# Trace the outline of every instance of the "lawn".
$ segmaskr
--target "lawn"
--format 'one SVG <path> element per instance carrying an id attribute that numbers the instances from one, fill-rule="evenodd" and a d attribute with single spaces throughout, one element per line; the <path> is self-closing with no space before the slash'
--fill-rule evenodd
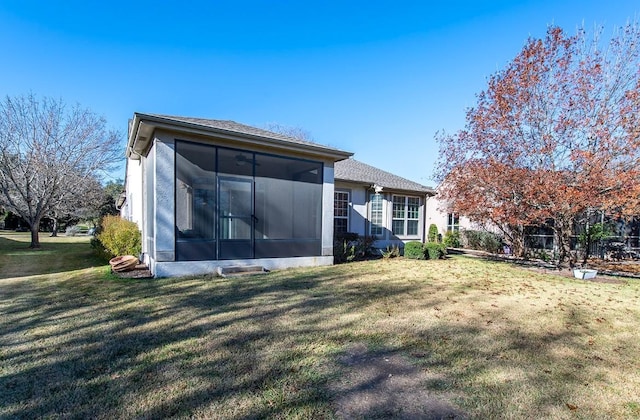
<path id="1" fill-rule="evenodd" d="M 28 250 L 28 234 L 0 232 L 0 418 L 148 418 L 171 417 L 210 418 L 434 418 L 438 417 L 485 418 L 640 418 L 640 280 L 595 282 L 539 273 L 507 264 L 460 257 L 440 261 L 380 260 L 309 269 L 288 270 L 256 276 L 229 278 L 208 277 L 148 280 L 123 280 L 108 274 L 108 268 L 93 257 L 87 238 L 42 238 L 43 250 Z"/>

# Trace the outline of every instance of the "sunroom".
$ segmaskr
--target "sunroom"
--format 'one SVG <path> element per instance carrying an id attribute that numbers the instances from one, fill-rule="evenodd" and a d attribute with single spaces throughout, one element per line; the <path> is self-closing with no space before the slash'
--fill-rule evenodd
<path id="1" fill-rule="evenodd" d="M 143 233 L 143 259 L 156 277 L 211 273 L 226 267 L 257 266 L 267 269 L 332 264 L 334 162 L 350 157 L 350 153 L 229 121 L 211 120 L 136 113 L 131 123 L 127 150 L 126 199 L 122 215 L 138 223 Z"/>

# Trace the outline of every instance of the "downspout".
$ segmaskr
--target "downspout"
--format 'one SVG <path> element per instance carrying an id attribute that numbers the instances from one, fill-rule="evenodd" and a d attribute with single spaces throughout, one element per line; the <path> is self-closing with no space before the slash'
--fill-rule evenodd
<path id="1" fill-rule="evenodd" d="M 428 201 L 430 197 L 428 193 L 426 193 L 425 196 L 423 212 L 423 223 L 422 242 L 425 243 L 427 242 L 427 207 Z"/>
<path id="2" fill-rule="evenodd" d="M 365 220 L 364 229 L 364 235 L 365 241 L 369 238 L 370 224 L 371 223 L 369 219 L 370 215 L 370 199 L 369 188 L 365 187 L 364 186 L 365 192 L 365 209 L 364 222 Z"/>

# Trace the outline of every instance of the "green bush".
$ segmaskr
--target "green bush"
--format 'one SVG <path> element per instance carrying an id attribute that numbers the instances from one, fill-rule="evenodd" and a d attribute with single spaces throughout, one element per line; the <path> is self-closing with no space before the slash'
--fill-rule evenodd
<path id="1" fill-rule="evenodd" d="M 99 233 L 96 235 L 98 240 L 109 256 L 130 255 L 138 256 L 141 251 L 141 233 L 138 229 L 138 226 L 133 222 L 125 220 L 117 216 L 108 215 L 103 218 L 100 224 Z"/>
<path id="2" fill-rule="evenodd" d="M 436 225 L 434 224 L 430 224 L 428 234 L 428 241 L 431 242 L 438 242 L 438 229 Z"/>
<path id="3" fill-rule="evenodd" d="M 90 243 L 91 246 L 94 250 L 100 259 L 107 260 L 108 260 L 114 256 L 110 253 L 110 252 L 106 250 L 102 243 L 100 242 L 96 236 L 95 236 L 91 238 Z"/>
<path id="4" fill-rule="evenodd" d="M 449 248 L 459 248 L 461 245 L 460 239 L 460 235 L 458 231 L 447 231 L 444 237 L 443 241 L 445 246 Z"/>
<path id="5" fill-rule="evenodd" d="M 426 256 L 431 260 L 435 260 L 443 258 L 446 254 L 446 245 L 432 242 L 425 243 Z"/>
<path id="6" fill-rule="evenodd" d="M 404 257 L 411 259 L 425 259 L 425 250 L 424 246 L 421 242 L 413 241 L 405 244 L 404 249 Z"/>
<path id="7" fill-rule="evenodd" d="M 463 245 L 467 248 L 486 251 L 492 253 L 497 253 L 501 250 L 502 244 L 502 238 L 496 234 L 491 232 L 474 230 L 464 230 L 462 233 L 462 239 Z"/>
<path id="8" fill-rule="evenodd" d="M 345 233 L 337 234 L 334 238 L 333 250 L 334 260 L 336 264 L 360 260 L 364 259 L 372 255 L 372 245 L 375 239 L 371 237 L 362 237 L 355 233 Z"/>

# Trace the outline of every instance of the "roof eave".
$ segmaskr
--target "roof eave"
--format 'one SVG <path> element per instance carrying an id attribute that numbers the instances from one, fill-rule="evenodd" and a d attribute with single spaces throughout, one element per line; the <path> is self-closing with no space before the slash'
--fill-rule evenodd
<path id="1" fill-rule="evenodd" d="M 219 138 L 242 142 L 254 145 L 275 147 L 286 150 L 311 154 L 336 161 L 347 159 L 353 155 L 353 153 L 327 147 L 289 142 L 283 140 L 217 128 L 204 126 L 200 124 L 177 120 L 153 115 L 135 113 L 129 137 L 129 142 L 127 148 L 127 158 L 137 154 L 137 159 L 148 151 L 152 139 L 153 133 L 156 129 L 163 129 L 192 134 L 209 136 L 214 135 Z"/>
<path id="2" fill-rule="evenodd" d="M 394 187 L 380 183 L 369 181 L 355 180 L 336 177 L 334 182 L 343 182 L 347 183 L 356 184 L 366 188 L 373 188 L 374 185 L 382 186 L 383 190 L 401 193 L 422 194 L 432 196 L 436 196 L 436 191 L 432 188 L 425 187 L 425 189 L 413 189 Z"/>

